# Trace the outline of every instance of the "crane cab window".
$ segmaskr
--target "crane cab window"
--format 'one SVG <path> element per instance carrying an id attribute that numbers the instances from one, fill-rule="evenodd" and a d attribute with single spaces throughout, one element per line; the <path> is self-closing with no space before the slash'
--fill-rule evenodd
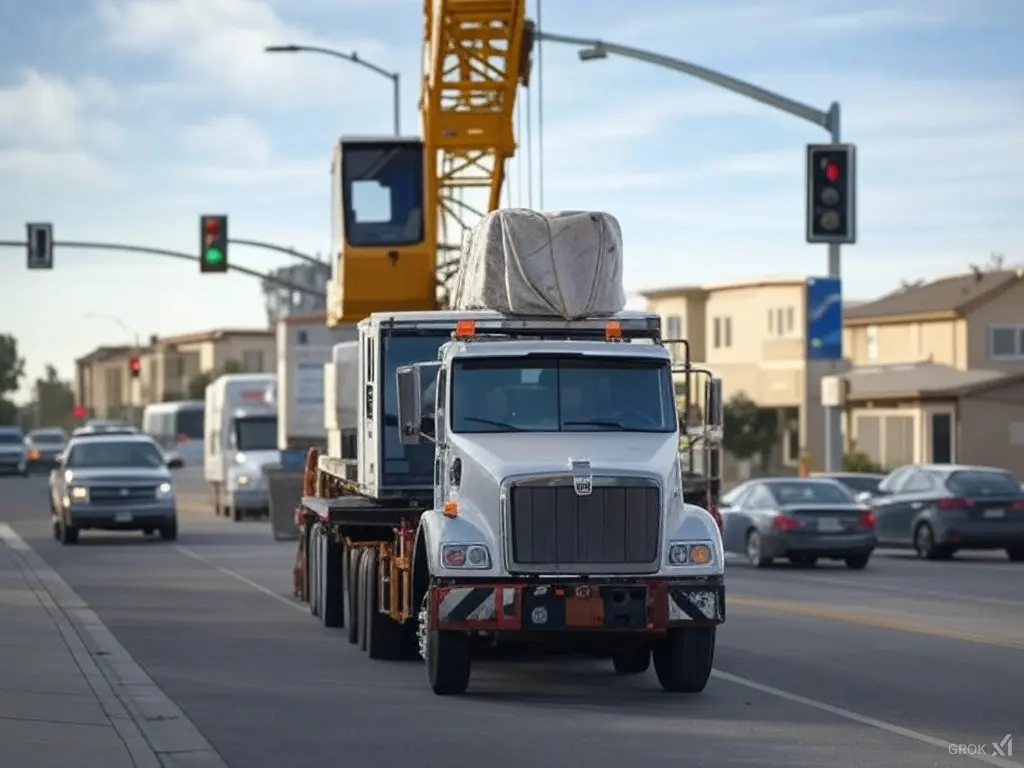
<path id="1" fill-rule="evenodd" d="M 341 158 L 345 242 L 352 247 L 394 247 L 421 244 L 424 239 L 424 188 L 423 145 L 415 142 L 384 142 L 343 144 Z"/>

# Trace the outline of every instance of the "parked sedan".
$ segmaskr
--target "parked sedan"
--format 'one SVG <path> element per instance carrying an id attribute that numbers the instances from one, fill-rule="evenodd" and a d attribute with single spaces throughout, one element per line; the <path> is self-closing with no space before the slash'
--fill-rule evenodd
<path id="1" fill-rule="evenodd" d="M 785 557 L 795 564 L 813 566 L 819 558 L 843 560 L 850 569 L 865 569 L 876 546 L 873 514 L 869 508 L 859 504 L 847 488 L 835 480 L 812 478 L 773 478 L 747 482 L 725 495 L 720 504 L 723 521 L 723 538 L 726 551 L 743 553 L 754 567 L 767 567 L 776 558 Z"/>
<path id="2" fill-rule="evenodd" d="M 887 477 L 871 502 L 877 517 L 877 533 L 881 546 L 912 547 L 920 557 L 928 559 L 948 559 L 960 550 L 1004 549 L 1013 562 L 1024 562 L 1024 494 L 1018 482 L 1010 473 L 997 468 L 957 465 L 921 465 L 900 468 Z"/>
<path id="3" fill-rule="evenodd" d="M 143 435 L 106 435 L 72 439 L 62 458 L 60 466 L 51 476 L 50 496 L 54 537 L 65 545 L 77 543 L 81 530 L 141 530 L 145 535 L 158 531 L 164 540 L 174 540 L 177 536 L 177 522 L 174 490 L 163 452 L 151 438 Z"/>
<path id="4" fill-rule="evenodd" d="M 875 494 L 885 475 L 880 473 L 856 472 L 837 472 L 833 473 L 815 473 L 813 477 L 834 479 L 845 486 L 857 497 L 865 493 L 868 499 Z"/>
<path id="5" fill-rule="evenodd" d="M 21 430 L 16 427 L 0 427 L 0 472 L 7 473 L 15 473 L 24 476 L 28 475 L 28 452 L 25 442 L 25 438 Z"/>

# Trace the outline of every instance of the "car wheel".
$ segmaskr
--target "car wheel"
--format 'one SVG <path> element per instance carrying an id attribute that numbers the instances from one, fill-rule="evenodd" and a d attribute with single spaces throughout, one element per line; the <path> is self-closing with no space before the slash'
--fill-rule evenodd
<path id="1" fill-rule="evenodd" d="M 747 558 L 751 565 L 758 568 L 767 566 L 771 564 L 772 558 L 765 556 L 763 552 L 761 534 L 757 531 L 752 529 L 747 536 L 745 549 Z"/>
<path id="2" fill-rule="evenodd" d="M 866 568 L 870 559 L 870 555 L 858 555 L 845 558 L 845 564 L 849 569 L 860 570 Z"/>
<path id="3" fill-rule="evenodd" d="M 161 539 L 165 541 L 175 541 L 178 536 L 177 523 L 176 520 L 166 525 L 160 527 L 159 531 Z"/>
<path id="4" fill-rule="evenodd" d="M 79 536 L 79 528 L 69 525 L 63 521 L 59 521 L 59 534 L 58 539 L 63 546 L 78 544 Z"/>
<path id="5" fill-rule="evenodd" d="M 1006 550 L 1008 556 L 1011 562 L 1024 562 L 1024 547 L 1011 547 Z"/>
<path id="6" fill-rule="evenodd" d="M 923 559 L 935 560 L 948 559 L 952 556 L 953 551 L 947 547 L 943 547 L 936 544 L 933 530 L 929 523 L 925 522 L 918 525 L 915 531 L 914 538 L 914 548 L 917 555 Z"/>

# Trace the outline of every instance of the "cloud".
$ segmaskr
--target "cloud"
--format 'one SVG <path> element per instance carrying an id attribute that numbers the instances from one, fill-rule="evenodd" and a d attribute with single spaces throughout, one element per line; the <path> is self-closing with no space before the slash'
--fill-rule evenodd
<path id="1" fill-rule="evenodd" d="M 258 102 L 262 108 L 280 110 L 349 98 L 372 74 L 359 67 L 318 54 L 266 54 L 265 46 L 298 43 L 358 52 L 369 61 L 386 63 L 394 58 L 393 51 L 375 39 L 325 40 L 310 30 L 289 25 L 263 0 L 102 0 L 98 8 L 106 43 L 116 51 L 166 60 L 170 68 L 170 79 L 178 85 L 169 87 L 180 96 L 187 94 L 193 98 L 209 92 L 251 103 Z"/>
<path id="2" fill-rule="evenodd" d="M 116 180 L 118 176 L 115 170 L 94 155 L 82 151 L 66 150 L 0 149 L 0 179 L 12 189 L 16 187 L 23 192 L 30 188 L 37 191 L 50 192 L 59 187 L 62 191 L 87 189 L 94 193 L 100 186 L 107 185 Z"/>
<path id="3" fill-rule="evenodd" d="M 19 147 L 49 147 L 61 150 L 80 147 L 107 150 L 116 148 L 122 137 L 121 127 L 109 117 L 109 112 L 118 105 L 115 89 L 107 82 L 94 77 L 85 77 L 71 81 L 33 69 L 24 69 L 13 85 L 0 91 L 0 142 Z"/>
<path id="4" fill-rule="evenodd" d="M 212 118 L 200 124 L 185 128 L 181 132 L 180 142 L 186 151 L 220 163 L 235 164 L 267 164 L 271 158 L 272 150 L 269 138 L 251 121 L 239 115 L 227 115 Z"/>

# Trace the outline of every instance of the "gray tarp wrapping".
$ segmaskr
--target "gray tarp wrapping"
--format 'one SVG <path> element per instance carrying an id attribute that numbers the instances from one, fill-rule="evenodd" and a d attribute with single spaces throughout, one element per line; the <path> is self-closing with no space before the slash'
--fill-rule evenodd
<path id="1" fill-rule="evenodd" d="M 488 309 L 510 314 L 560 317 L 569 320 L 617 313 L 625 308 L 622 263 L 622 239 L 620 224 L 611 214 L 598 212 L 576 211 L 542 213 L 523 209 L 506 209 L 489 213 L 471 230 L 462 250 L 459 281 L 453 295 L 452 309 Z"/>

